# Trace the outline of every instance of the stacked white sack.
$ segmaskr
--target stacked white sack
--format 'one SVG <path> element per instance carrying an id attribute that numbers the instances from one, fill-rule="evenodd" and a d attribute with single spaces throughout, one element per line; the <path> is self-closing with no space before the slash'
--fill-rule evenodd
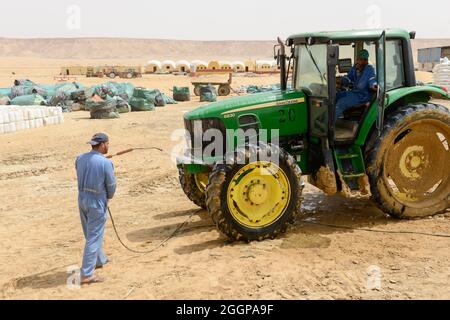
<path id="1" fill-rule="evenodd" d="M 449 92 L 450 90 L 450 63 L 449 59 L 445 57 L 445 58 L 441 59 L 440 64 L 434 67 L 433 72 L 433 84 L 446 87 Z"/>
<path id="2" fill-rule="evenodd" d="M 12 133 L 21 130 L 40 127 L 53 124 L 58 124 L 63 123 L 64 119 L 61 107 L 31 106 L 0 106 L 0 134 L 5 133 Z"/>

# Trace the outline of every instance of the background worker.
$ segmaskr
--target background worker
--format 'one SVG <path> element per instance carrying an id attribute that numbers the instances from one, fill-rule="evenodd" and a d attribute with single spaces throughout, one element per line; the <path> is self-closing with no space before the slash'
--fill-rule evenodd
<path id="1" fill-rule="evenodd" d="M 342 117 L 344 111 L 354 106 L 360 105 L 371 101 L 372 92 L 377 90 L 377 83 L 375 70 L 373 66 L 368 63 L 369 52 L 364 49 L 358 52 L 356 64 L 351 69 L 346 76 L 342 77 L 341 84 L 343 87 L 347 87 L 351 84 L 353 84 L 353 89 L 349 91 L 342 91 L 337 93 L 336 98 L 337 99 L 336 106 L 336 118 Z"/>
<path id="2" fill-rule="evenodd" d="M 79 195 L 78 199 L 81 221 L 84 235 L 86 240 L 81 271 L 81 284 L 85 284 L 105 281 L 105 278 L 99 276 L 94 274 L 94 270 L 106 264 L 108 259 L 102 250 L 105 225 L 107 217 L 108 200 L 113 198 L 116 188 L 116 180 L 114 172 L 114 168 L 111 160 L 106 159 L 104 155 L 108 153 L 109 145 L 109 139 L 107 135 L 103 133 L 96 133 L 88 144 L 92 145 L 92 150 L 77 157 L 75 164 L 77 174 Z"/>

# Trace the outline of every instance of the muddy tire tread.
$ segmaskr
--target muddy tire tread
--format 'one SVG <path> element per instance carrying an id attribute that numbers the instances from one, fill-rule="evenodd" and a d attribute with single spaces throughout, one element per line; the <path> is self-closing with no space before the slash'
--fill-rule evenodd
<path id="1" fill-rule="evenodd" d="M 236 229 L 233 223 L 226 218 L 222 208 L 222 189 L 228 174 L 232 171 L 233 165 L 227 164 L 216 164 L 211 172 L 208 184 L 206 188 L 206 205 L 209 213 L 218 230 L 226 236 L 232 241 L 243 241 L 248 242 L 255 241 L 262 241 L 266 239 L 274 239 L 281 234 L 285 233 L 289 225 L 294 223 L 301 214 L 302 192 L 304 187 L 302 173 L 300 169 L 292 156 L 280 149 L 279 148 L 280 156 L 284 160 L 294 175 L 298 186 L 298 192 L 294 199 L 294 210 L 289 211 L 289 216 L 280 223 L 281 221 L 276 222 L 276 226 L 268 233 L 261 235 L 244 235 Z M 243 157 L 249 157 L 252 152 L 258 152 L 257 148 L 253 147 L 249 147 L 235 155 L 236 159 Z"/>
<path id="2" fill-rule="evenodd" d="M 200 207 L 204 209 L 206 209 L 206 199 L 205 194 L 200 191 L 197 186 L 195 182 L 194 176 L 190 174 L 186 174 L 183 168 L 179 168 L 179 180 L 182 188 L 187 197 L 195 204 Z"/>
<path id="3" fill-rule="evenodd" d="M 423 113 L 432 111 L 444 114 L 450 114 L 450 111 L 445 107 L 441 105 L 433 103 L 413 103 L 400 107 L 395 111 L 387 115 L 381 135 L 379 137 L 376 128 L 370 138 L 367 144 L 365 153 L 367 173 L 369 177 L 372 195 L 372 198 L 378 207 L 379 209 L 393 217 L 399 219 L 414 219 L 419 217 L 404 216 L 405 206 L 392 199 L 384 199 L 379 190 L 377 184 L 383 173 L 382 169 L 377 166 L 378 152 L 383 142 L 390 134 L 393 130 L 397 130 L 400 125 L 409 123 L 410 119 L 416 117 Z M 438 214 L 447 211 L 444 209 L 434 214 Z"/>

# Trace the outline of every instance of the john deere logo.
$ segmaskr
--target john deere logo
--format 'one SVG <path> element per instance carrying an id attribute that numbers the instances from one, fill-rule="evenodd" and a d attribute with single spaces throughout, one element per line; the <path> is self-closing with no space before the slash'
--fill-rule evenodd
<path id="1" fill-rule="evenodd" d="M 281 101 L 277 102 L 276 105 L 279 106 L 294 104 L 304 102 L 304 98 L 300 98 L 302 99 L 293 99 Z"/>

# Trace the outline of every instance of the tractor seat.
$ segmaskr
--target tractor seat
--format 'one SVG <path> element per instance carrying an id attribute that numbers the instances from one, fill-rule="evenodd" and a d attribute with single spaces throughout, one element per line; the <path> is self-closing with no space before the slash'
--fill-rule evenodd
<path id="1" fill-rule="evenodd" d="M 367 102 L 362 104 L 354 106 L 344 111 L 343 116 L 344 114 L 344 119 L 349 120 L 360 120 L 362 116 L 371 103 L 369 102 Z"/>

